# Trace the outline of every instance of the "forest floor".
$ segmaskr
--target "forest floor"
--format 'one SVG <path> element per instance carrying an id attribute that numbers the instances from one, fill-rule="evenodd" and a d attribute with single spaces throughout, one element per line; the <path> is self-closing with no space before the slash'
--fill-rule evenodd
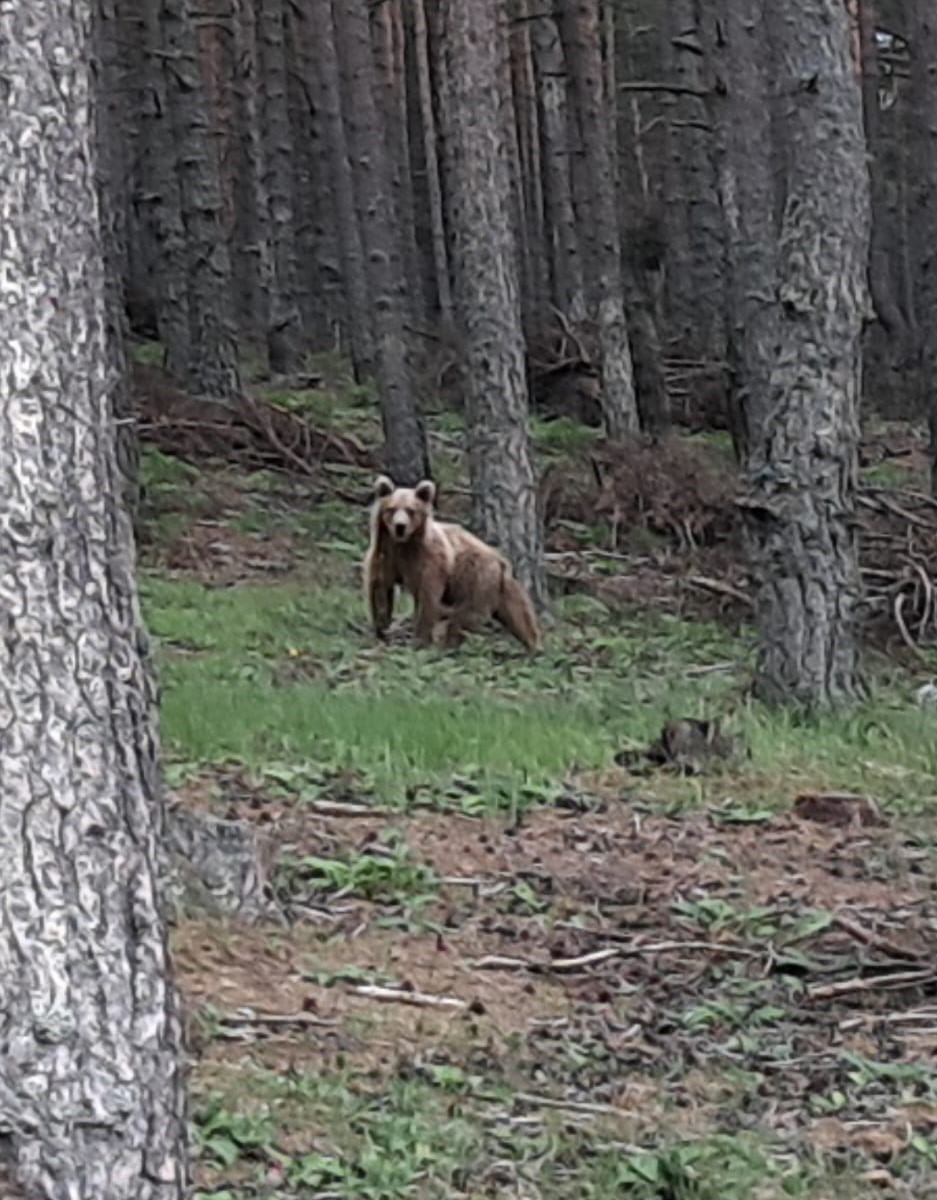
<path id="1" fill-rule="evenodd" d="M 272 852 L 274 888 L 289 921 L 261 925 L 192 917 L 174 927 L 175 960 L 190 1014 L 199 1195 L 217 1200 L 458 1198 L 698 1200 L 937 1195 L 937 855 L 934 714 L 914 705 L 915 679 L 878 661 L 870 700 L 856 712 L 809 723 L 759 709 L 744 698 L 752 651 L 744 626 L 696 619 L 668 604 L 619 605 L 578 590 L 558 597 L 543 656 L 531 661 L 500 634 L 472 639 L 457 655 L 414 651 L 404 635 L 378 647 L 368 631 L 359 582 L 367 512 L 346 497 L 367 491 L 368 473 L 329 472 L 330 482 L 191 465 L 147 450 L 141 587 L 162 681 L 162 723 L 170 787 L 190 805 L 252 822 Z M 642 766 L 635 755 L 674 717 L 721 720 L 742 750 L 692 776 Z M 376 436 L 368 395 L 335 377 L 313 391 L 272 394 L 279 403 L 367 443 Z M 441 477 L 455 496 L 462 471 L 457 418 L 444 414 L 431 421 Z M 557 463 L 578 435 L 562 424 L 536 430 L 542 455 Z M 603 574 L 629 574 L 628 562 L 609 556 Z"/>

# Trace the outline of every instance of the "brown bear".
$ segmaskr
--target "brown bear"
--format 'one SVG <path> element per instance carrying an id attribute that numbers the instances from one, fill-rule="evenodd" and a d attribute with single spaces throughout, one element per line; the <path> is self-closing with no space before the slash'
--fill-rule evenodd
<path id="1" fill-rule="evenodd" d="M 385 475 L 375 481 L 370 526 L 370 543 L 364 562 L 365 591 L 376 635 L 383 639 L 392 619 L 395 588 L 401 585 L 415 601 L 415 637 L 418 645 L 431 646 L 438 623 L 445 624 L 445 644 L 451 648 L 460 644 L 465 628 L 472 628 L 485 618 L 494 617 L 533 653 L 540 648 L 540 630 L 528 593 L 514 577 L 509 563 L 500 553 L 458 525 L 436 521 L 434 516 L 435 484 L 424 480 L 414 488 L 399 488 Z"/>

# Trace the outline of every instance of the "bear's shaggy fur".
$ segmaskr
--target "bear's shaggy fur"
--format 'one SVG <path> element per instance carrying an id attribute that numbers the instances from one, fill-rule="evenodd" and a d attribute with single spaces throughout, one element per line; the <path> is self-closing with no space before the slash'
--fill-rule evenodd
<path id="1" fill-rule="evenodd" d="M 415 602 L 415 636 L 418 645 L 431 646 L 438 623 L 445 623 L 445 645 L 452 647 L 460 644 L 464 630 L 476 626 L 482 619 L 494 617 L 533 653 L 540 648 L 540 630 L 528 593 L 514 577 L 509 563 L 500 553 L 458 525 L 436 521 L 434 516 L 435 484 L 424 480 L 414 488 L 399 488 L 385 475 L 376 480 L 371 514 L 370 543 L 364 562 L 365 591 L 376 635 L 383 639 L 392 620 L 395 589 L 400 586 L 410 593 Z"/>

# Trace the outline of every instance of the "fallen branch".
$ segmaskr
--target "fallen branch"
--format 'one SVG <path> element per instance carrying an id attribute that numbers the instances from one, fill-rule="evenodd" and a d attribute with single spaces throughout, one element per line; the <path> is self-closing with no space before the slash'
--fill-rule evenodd
<path id="1" fill-rule="evenodd" d="M 475 961 L 472 966 L 481 970 L 524 970 L 539 974 L 573 971 L 579 970 L 618 958 L 635 957 L 650 954 L 697 950 L 720 952 L 735 956 L 756 958 L 761 956 L 755 951 L 714 942 L 686 940 L 667 940 L 650 943 L 631 943 L 605 947 L 579 956 L 543 961 L 539 961 L 510 956 L 489 955 Z M 613 939 L 616 935 L 607 931 L 599 933 L 563 923 L 558 923 L 558 927 Z"/>
<path id="2" fill-rule="evenodd" d="M 859 941 L 892 957 L 912 962 L 920 962 L 922 957 L 918 952 L 902 947 L 874 932 L 866 929 L 845 915 L 837 913 L 833 915 L 833 923 Z"/>
<path id="3" fill-rule="evenodd" d="M 686 577 L 684 581 L 688 586 L 714 594 L 732 598 L 750 608 L 754 607 L 754 601 L 749 595 L 729 584 L 705 576 L 695 575 Z"/>
<path id="4" fill-rule="evenodd" d="M 272 1027 L 293 1026 L 322 1027 L 334 1027 L 340 1024 L 338 1020 L 319 1017 L 311 1013 L 301 1011 L 287 1014 L 258 1012 L 251 1009 L 222 1014 L 218 1019 L 218 1025 L 231 1031 L 220 1036 L 232 1036 L 234 1031 L 231 1027 L 238 1026 L 260 1025 Z"/>
<path id="5" fill-rule="evenodd" d="M 345 802 L 325 800 L 317 800 L 302 806 L 307 810 L 319 815 L 349 818 L 355 818 L 382 817 L 387 816 L 390 810 Z"/>
<path id="6" fill-rule="evenodd" d="M 376 985 L 351 985 L 349 989 L 353 994 L 372 1000 L 391 1003 L 400 1003 L 416 1007 L 445 1008 L 463 1010 L 469 1007 L 468 1003 L 460 998 L 435 995 L 402 989 L 385 987 Z"/>
<path id="7" fill-rule="evenodd" d="M 807 991 L 807 999 L 812 1000 L 834 999 L 841 996 L 881 990 L 895 990 L 937 982 L 937 973 L 930 969 L 920 969 L 916 971 L 903 971 L 875 977 L 856 977 L 829 984 L 808 986 Z"/>

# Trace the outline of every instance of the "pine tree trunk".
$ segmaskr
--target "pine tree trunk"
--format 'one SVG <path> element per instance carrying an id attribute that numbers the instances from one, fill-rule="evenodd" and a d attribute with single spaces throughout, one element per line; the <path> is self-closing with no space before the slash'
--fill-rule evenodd
<path id="1" fill-rule="evenodd" d="M 268 361 L 271 372 L 283 374 L 296 370 L 302 359 L 302 328 L 296 295 L 298 271 L 295 254 L 292 164 L 294 154 L 289 116 L 285 51 L 284 0 L 261 0 L 258 21 L 259 60 L 262 83 L 261 93 L 264 163 L 262 182 L 265 208 L 269 214 L 270 262 L 267 332 Z"/>
<path id="2" fill-rule="evenodd" d="M 429 40 L 424 0 L 413 0 L 413 18 L 414 40 L 429 208 L 433 266 L 436 295 L 441 321 L 447 325 L 452 323 L 453 307 L 446 235 L 444 220 L 438 142 L 430 63 Z"/>
<path id="3" fill-rule="evenodd" d="M 291 125 L 294 145 L 293 204 L 300 269 L 298 297 L 310 350 L 331 350 L 344 317 L 343 289 L 337 250 L 338 241 L 323 117 L 318 104 L 314 85 L 315 71 L 311 29 L 312 15 L 307 4 L 299 8 L 291 4 L 286 9 L 287 65 Z"/>
<path id="4" fill-rule="evenodd" d="M 400 242 L 406 277 L 410 311 L 414 319 L 423 321 L 426 309 L 422 293 L 422 274 L 415 230 L 413 184 L 409 147 L 409 129 L 406 93 L 405 44 L 400 0 L 384 0 L 380 5 L 372 6 L 370 19 L 376 82 L 380 99 L 379 114 L 382 118 L 390 183 L 398 238 Z"/>
<path id="5" fill-rule="evenodd" d="M 187 236 L 182 214 L 182 195 L 176 168 L 176 149 L 169 109 L 166 60 L 163 52 L 158 8 L 147 0 L 140 0 L 140 22 L 141 72 L 144 78 L 140 173 L 143 193 L 144 218 L 149 228 L 153 250 L 155 315 L 158 337 L 163 347 L 166 370 L 178 380 L 185 379 L 192 353 L 189 305 Z"/>
<path id="6" fill-rule="evenodd" d="M 0 703 L 4 732 L 0 749 L 0 820 L 5 831 L 0 952 L 4 1060 L 0 1080 L 0 1190 L 12 1200 L 181 1200 L 185 1194 L 186 1126 L 178 1003 L 171 981 L 158 875 L 162 821 L 155 708 L 144 657 L 129 520 L 118 502 L 107 346 L 105 284 L 95 173 L 89 0 L 21 0 L 0 11 L 0 74 L 5 84 L 0 115 L 0 187 L 4 206 L 3 337 L 6 364 L 0 374 L 0 486 L 6 499 L 0 521 L 0 604 L 5 632 L 0 640 Z"/>
<path id="7" fill-rule="evenodd" d="M 913 0 L 911 7 L 910 47 L 911 51 L 911 143 L 915 149 L 916 185 L 913 184 L 910 227 L 914 232 L 917 265 L 915 294 L 918 337 L 918 365 L 920 396 L 923 411 L 928 414 L 931 433 L 931 484 L 933 493 L 937 496 L 937 16 L 928 0 Z"/>
<path id="8" fill-rule="evenodd" d="M 96 158 L 98 169 L 98 195 L 105 268 L 107 338 L 111 396 L 116 434 L 116 458 L 119 474 L 121 500 L 132 519 L 136 512 L 139 494 L 139 454 L 135 408 L 129 384 L 129 364 L 125 347 L 128 332 L 125 284 L 129 269 L 129 237 L 128 232 L 130 165 L 127 156 L 130 141 L 122 114 L 127 102 L 125 91 L 126 77 L 120 43 L 121 29 L 114 0 L 95 0 L 95 57 L 99 68 L 96 140 Z"/>
<path id="9" fill-rule="evenodd" d="M 168 106 L 187 247 L 189 328 L 190 332 L 189 357 L 179 381 L 194 393 L 223 398 L 237 396 L 240 385 L 232 296 L 232 274 L 228 247 L 223 231 L 223 208 L 218 159 L 200 67 L 198 38 L 190 0 L 159 0 L 160 53 L 165 77 L 165 93 Z"/>
<path id="10" fill-rule="evenodd" d="M 551 262 L 552 296 L 553 304 L 576 322 L 582 321 L 586 315 L 581 248 L 574 207 L 570 167 L 570 146 L 565 79 L 566 68 L 557 25 L 552 15 L 545 13 L 531 23 L 543 143 L 544 201 Z"/>
<path id="11" fill-rule="evenodd" d="M 526 240 L 524 269 L 529 293 L 525 306 L 528 317 L 528 328 L 534 335 L 544 332 L 551 322 L 549 311 L 549 258 L 546 251 L 543 182 L 540 126 L 530 24 L 540 19 L 538 14 L 531 13 L 529 0 L 514 0 L 510 34 L 510 46 L 516 131 L 520 171 L 520 195 L 525 215 Z"/>
<path id="12" fill-rule="evenodd" d="M 351 154 L 342 114 L 341 87 L 331 0 L 312 0 L 317 94 L 329 156 L 329 173 L 333 186 L 333 199 L 340 254 L 341 277 L 344 281 L 346 303 L 345 334 L 356 374 L 359 378 L 373 369 L 376 361 L 375 319 L 372 313 L 363 236 L 356 213 Z"/>
<path id="13" fill-rule="evenodd" d="M 233 262 L 241 326 L 262 346 L 266 334 L 269 314 L 272 265 L 270 261 L 270 216 L 263 187 L 264 159 L 259 103 L 261 94 L 255 0 L 235 0 L 233 31 L 234 38 L 233 105 L 233 150 L 235 157 L 234 235 L 239 251 Z"/>
<path id="14" fill-rule="evenodd" d="M 504 95 L 499 43 L 498 0 L 441 0 L 441 45 L 445 60 L 443 109 L 448 209 L 456 311 L 465 348 L 463 371 L 475 522 L 480 534 L 503 550 L 538 606 L 545 606 L 546 595 L 536 482 L 528 438 L 528 398 L 514 228 L 511 221 L 512 201 L 503 116 Z"/>
<path id="15" fill-rule="evenodd" d="M 416 391 L 412 374 L 407 324 L 410 314 L 401 244 L 394 218 L 395 211 L 384 127 L 377 110 L 375 73 L 366 0 L 333 0 L 332 10 L 343 83 L 342 110 L 352 168 L 356 207 L 366 256 L 366 268 L 375 328 L 378 386 L 385 445 L 385 466 L 397 483 L 411 486 L 430 473 L 425 434 L 415 399 Z"/>
<path id="16" fill-rule="evenodd" d="M 714 77 L 710 105 L 717 186 L 722 208 L 728 299 L 729 420 L 738 459 L 744 463 L 751 451 L 761 445 L 773 398 L 770 383 L 776 352 L 778 250 L 775 217 L 777 184 L 773 165 L 769 67 L 773 51 L 764 0 L 724 0 L 720 12 L 707 23 L 706 34 Z"/>
<path id="17" fill-rule="evenodd" d="M 614 187 L 600 38 L 598 0 L 559 0 L 560 30 L 564 47 L 578 133 L 575 149 L 582 156 L 584 185 L 579 225 L 586 224 L 592 237 L 588 274 L 592 281 L 592 307 L 595 313 L 602 360 L 602 406 L 608 437 L 620 438 L 637 431 L 638 419 L 631 353 L 623 297 L 619 220 Z"/>
<path id="18" fill-rule="evenodd" d="M 854 699 L 860 690 L 857 663 L 856 613 L 860 592 L 856 542 L 855 505 L 862 327 L 867 310 L 866 274 L 869 243 L 869 183 L 863 134 L 860 86 L 851 60 L 848 20 L 841 0 L 799 0 L 781 13 L 776 60 L 788 65 L 792 75 L 781 82 L 782 93 L 791 97 L 787 133 L 792 154 L 779 248 L 780 309 L 777 330 L 777 354 L 770 378 L 768 416 L 750 459 L 747 494 L 742 505 L 755 580 L 759 651 L 755 690 L 765 701 L 821 705 Z"/>

